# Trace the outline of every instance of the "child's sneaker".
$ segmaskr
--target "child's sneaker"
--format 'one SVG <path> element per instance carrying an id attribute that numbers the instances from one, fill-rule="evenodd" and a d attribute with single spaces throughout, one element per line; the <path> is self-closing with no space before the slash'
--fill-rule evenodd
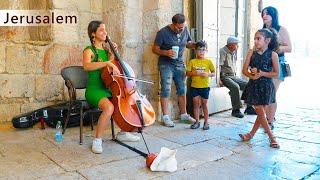
<path id="1" fill-rule="evenodd" d="M 170 119 L 169 115 L 165 115 L 162 117 L 162 121 L 164 125 L 164 126 L 169 127 L 174 127 L 175 126 L 174 122 Z"/>
<path id="2" fill-rule="evenodd" d="M 122 132 L 118 132 L 116 138 L 117 140 L 122 141 L 131 142 L 135 142 L 140 140 L 140 137 L 138 136 L 136 136 L 129 132 L 124 132 L 120 131 Z"/>
<path id="3" fill-rule="evenodd" d="M 180 121 L 181 123 L 192 124 L 197 121 L 188 114 L 186 112 L 185 114 L 181 114 L 180 117 Z"/>
<path id="4" fill-rule="evenodd" d="M 101 154 L 103 152 L 102 143 L 102 139 L 100 138 L 96 138 L 93 140 L 92 147 L 92 152 L 97 154 Z"/>

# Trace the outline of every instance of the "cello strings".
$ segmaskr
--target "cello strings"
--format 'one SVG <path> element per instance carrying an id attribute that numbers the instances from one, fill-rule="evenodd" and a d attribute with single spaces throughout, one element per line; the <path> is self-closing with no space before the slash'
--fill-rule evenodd
<path id="1" fill-rule="evenodd" d="M 128 79 L 133 79 L 137 81 L 144 82 L 145 83 L 154 84 L 154 82 L 153 81 L 149 81 L 136 78 L 132 77 L 129 77 L 122 74 L 118 75 L 112 75 L 112 76 L 125 78 Z"/>

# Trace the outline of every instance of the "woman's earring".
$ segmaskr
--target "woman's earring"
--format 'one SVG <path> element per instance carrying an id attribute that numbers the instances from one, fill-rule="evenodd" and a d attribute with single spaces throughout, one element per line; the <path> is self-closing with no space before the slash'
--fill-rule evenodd
<path id="1" fill-rule="evenodd" d="M 93 43 L 95 40 L 95 36 L 92 36 Z"/>

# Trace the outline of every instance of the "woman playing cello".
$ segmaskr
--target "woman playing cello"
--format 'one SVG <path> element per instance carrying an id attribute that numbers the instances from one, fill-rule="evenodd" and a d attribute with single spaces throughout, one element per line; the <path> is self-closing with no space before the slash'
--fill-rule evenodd
<path id="1" fill-rule="evenodd" d="M 88 26 L 88 34 L 91 44 L 84 49 L 83 56 L 83 64 L 84 70 L 88 72 L 88 81 L 85 94 L 86 100 L 92 105 L 99 108 L 103 111 L 99 117 L 95 137 L 92 144 L 92 151 L 95 153 L 102 153 L 102 136 L 107 124 L 111 117 L 114 111 L 114 107 L 112 103 L 109 99 L 112 95 L 111 91 L 107 88 L 105 86 L 101 78 L 101 70 L 105 67 L 109 69 L 109 72 L 116 75 L 120 73 L 117 67 L 113 64 L 108 61 L 114 58 L 114 57 L 110 50 L 106 47 L 105 43 L 107 34 L 104 24 L 100 21 L 91 21 Z M 127 132 L 122 132 L 122 131 L 117 134 L 117 139 L 123 141 L 139 141 L 139 137 Z M 116 47 L 115 42 L 112 46 Z"/>

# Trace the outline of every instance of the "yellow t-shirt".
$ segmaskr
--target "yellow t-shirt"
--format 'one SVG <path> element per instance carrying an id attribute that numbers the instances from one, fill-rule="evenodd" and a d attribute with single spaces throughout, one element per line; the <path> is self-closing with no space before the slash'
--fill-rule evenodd
<path id="1" fill-rule="evenodd" d="M 187 66 L 187 71 L 191 72 L 192 71 L 205 72 L 209 73 L 215 72 L 215 66 L 211 59 L 203 58 L 205 59 L 194 59 L 190 60 Z M 209 77 L 193 76 L 192 75 L 191 80 L 192 78 L 191 87 L 198 88 L 205 88 L 209 87 L 210 79 Z"/>

